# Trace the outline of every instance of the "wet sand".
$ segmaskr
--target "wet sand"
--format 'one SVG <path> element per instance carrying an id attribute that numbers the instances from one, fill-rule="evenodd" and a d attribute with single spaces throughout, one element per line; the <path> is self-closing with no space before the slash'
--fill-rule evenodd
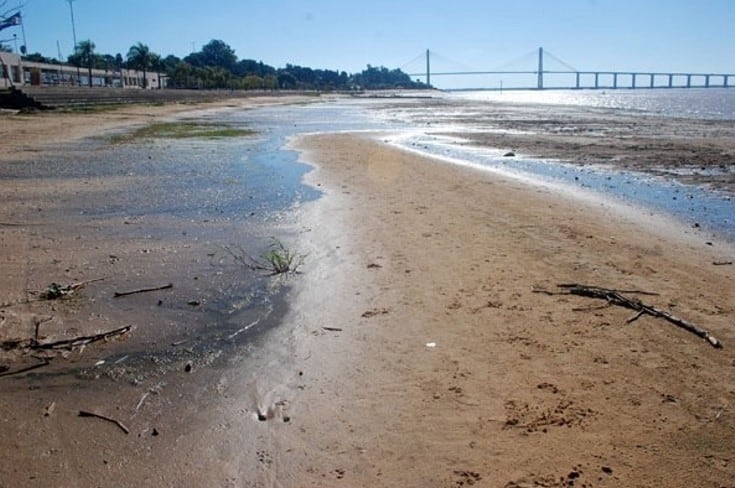
<path id="1" fill-rule="evenodd" d="M 158 486 L 727 486 L 735 477 L 733 408 L 735 267 L 712 264 L 735 259 L 732 245 L 674 224 L 579 201 L 494 175 L 448 165 L 393 148 L 369 136 L 342 134 L 303 137 L 293 143 L 316 168 L 306 179 L 326 195 L 302 208 L 293 222 L 299 251 L 309 255 L 302 274 L 288 278 L 290 310 L 282 323 L 239 354 L 198 362 L 187 372 L 186 355 L 172 368 L 135 380 L 64 378 L 50 385 L 41 379 L 8 377 L 1 403 L 4 453 L 0 479 L 9 486 Z M 1 227 L 4 262 L 18 268 L 0 283 L 3 300 L 26 296 L 27 256 L 39 251 L 38 271 L 53 269 L 55 261 L 90 262 L 106 252 L 79 245 L 60 222 L 53 246 L 35 249 L 30 227 Z M 644 316 L 627 325 L 631 311 L 585 298 L 533 293 L 533 288 L 573 282 L 659 293 L 641 299 L 706 328 L 725 345 L 721 350 L 661 320 Z M 153 310 L 136 302 L 109 322 L 148 322 Z M 110 422 L 77 417 L 78 409 L 93 410 L 119 419 L 132 431 L 128 436 Z M 181 266 L 193 258 L 181 249 L 160 249 L 161 258 Z M 32 207 L 36 194 L 29 188 L 17 198 Z M 86 361 L 94 346 L 70 360 Z M 197 286 L 216 291 L 216 284 L 200 282 Z M 92 283 L 82 297 L 97 296 Z M 5 323 L 15 310 L 2 308 Z M 51 310 L 62 317 L 70 310 Z M 32 140 L 21 148 L 32 151 Z"/>
<path id="2" fill-rule="evenodd" d="M 420 102 L 405 102 L 399 107 L 426 128 L 440 127 L 444 124 L 468 124 L 475 130 L 449 134 L 466 138 L 469 144 L 516 152 L 520 156 L 557 159 L 581 165 L 595 165 L 646 173 L 676 180 L 686 184 L 703 185 L 722 190 L 735 196 L 735 171 L 732 163 L 735 158 L 735 128 L 729 120 L 699 120 L 632 113 L 604 108 L 572 106 L 500 103 L 491 105 L 459 99 L 435 99 Z"/>

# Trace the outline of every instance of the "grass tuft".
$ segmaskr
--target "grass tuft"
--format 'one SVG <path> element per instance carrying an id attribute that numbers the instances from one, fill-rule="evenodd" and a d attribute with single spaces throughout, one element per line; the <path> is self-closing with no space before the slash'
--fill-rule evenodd
<path id="1" fill-rule="evenodd" d="M 255 258 L 246 253 L 240 245 L 235 249 L 229 246 L 224 246 L 224 248 L 236 261 L 252 270 L 259 271 L 266 271 L 271 276 L 291 273 L 295 274 L 300 273 L 299 269 L 304 263 L 307 255 L 297 253 L 285 247 L 281 241 L 272 237 L 272 242 L 267 251 L 262 254 L 259 258 Z"/>

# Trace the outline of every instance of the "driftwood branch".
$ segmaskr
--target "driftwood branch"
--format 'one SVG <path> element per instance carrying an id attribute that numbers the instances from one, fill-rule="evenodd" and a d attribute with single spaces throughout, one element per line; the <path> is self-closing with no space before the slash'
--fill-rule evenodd
<path id="1" fill-rule="evenodd" d="M 93 412 L 88 411 L 80 410 L 78 416 L 81 417 L 92 417 L 101 419 L 112 423 L 118 426 L 125 434 L 129 434 L 130 432 L 128 428 L 118 420 Z"/>
<path id="2" fill-rule="evenodd" d="M 30 346 L 31 349 L 60 349 L 77 347 L 123 335 L 131 331 L 133 326 L 129 325 L 114 330 L 89 336 L 81 336 L 73 338 L 73 339 L 61 340 L 49 343 L 39 343 L 35 340 Z"/>
<path id="3" fill-rule="evenodd" d="M 156 287 L 143 288 L 129 291 L 121 292 L 115 292 L 113 297 L 119 297 L 142 293 L 155 291 L 173 288 L 173 283 L 168 283 L 168 284 Z"/>
<path id="4" fill-rule="evenodd" d="M 540 289 L 533 289 L 534 292 L 552 295 L 575 295 L 605 300 L 609 303 L 633 310 L 637 313 L 626 322 L 631 323 L 644 314 L 663 319 L 706 340 L 715 348 L 721 348 L 723 344 L 706 330 L 674 315 L 667 311 L 645 304 L 636 298 L 627 297 L 622 293 L 634 293 L 654 295 L 654 293 L 629 290 L 617 290 L 579 284 L 559 284 L 558 287 L 566 291 L 556 292 Z"/>
<path id="5" fill-rule="evenodd" d="M 17 339 L 5 341 L 0 343 L 0 348 L 5 350 L 20 349 L 42 350 L 71 349 L 114 337 L 124 335 L 131 331 L 133 326 L 129 325 L 117 329 L 102 333 L 89 336 L 81 336 L 70 339 L 61 340 L 47 343 L 42 343 L 35 339 Z"/>

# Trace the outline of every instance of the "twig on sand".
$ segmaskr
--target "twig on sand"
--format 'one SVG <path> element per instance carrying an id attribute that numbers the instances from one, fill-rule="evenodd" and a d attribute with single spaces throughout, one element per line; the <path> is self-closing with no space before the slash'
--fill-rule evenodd
<path id="1" fill-rule="evenodd" d="M 131 324 L 114 330 L 89 336 L 81 336 L 70 339 L 61 340 L 47 343 L 42 343 L 33 338 L 20 340 L 16 339 L 0 342 L 0 348 L 5 350 L 20 349 L 42 350 L 71 349 L 114 337 L 124 335 L 131 331 L 133 327 Z"/>
<path id="2" fill-rule="evenodd" d="M 39 343 L 34 340 L 30 347 L 32 349 L 61 349 L 68 348 L 70 349 L 118 336 L 124 335 L 131 331 L 133 327 L 131 324 L 114 330 L 89 336 L 81 336 L 73 338 L 73 339 L 61 340 L 49 343 Z"/>
<path id="3" fill-rule="evenodd" d="M 534 287 L 533 292 L 551 295 L 575 295 L 605 300 L 611 304 L 634 310 L 637 313 L 628 319 L 626 323 L 631 323 L 644 314 L 663 319 L 706 340 L 715 348 L 722 348 L 722 344 L 706 330 L 699 327 L 666 311 L 645 304 L 636 298 L 625 297 L 622 293 L 635 293 L 653 295 L 656 293 L 628 290 L 619 290 L 579 284 L 561 284 L 557 287 L 566 290 L 561 292 L 554 292 Z"/>
<path id="4" fill-rule="evenodd" d="M 168 283 L 168 284 L 156 287 L 143 288 L 129 291 L 121 292 L 114 292 L 114 297 L 119 297 L 142 293 L 155 291 L 173 288 L 173 283 Z"/>
<path id="5" fill-rule="evenodd" d="M 40 325 L 46 322 L 53 320 L 53 316 L 52 316 L 41 319 L 39 319 L 35 320 L 35 325 L 34 338 L 37 342 L 39 339 L 39 333 Z"/>
<path id="6" fill-rule="evenodd" d="M 0 222 L 0 227 L 21 227 L 29 225 L 30 224 L 15 222 Z"/>
<path id="7" fill-rule="evenodd" d="M 19 374 L 33 370 L 50 364 L 50 360 L 43 358 L 40 363 L 12 371 L 4 371 L 0 373 L 0 377 L 14 375 Z"/>
<path id="8" fill-rule="evenodd" d="M 147 397 L 150 393 L 150 389 L 143 394 L 135 408 L 134 413 L 134 415 L 137 414 L 138 410 L 140 409 Z"/>
<path id="9" fill-rule="evenodd" d="M 130 432 L 128 428 L 118 420 L 93 412 L 85 411 L 80 409 L 78 416 L 81 417 L 92 417 L 101 419 L 112 423 L 118 426 L 125 434 L 129 434 Z"/>

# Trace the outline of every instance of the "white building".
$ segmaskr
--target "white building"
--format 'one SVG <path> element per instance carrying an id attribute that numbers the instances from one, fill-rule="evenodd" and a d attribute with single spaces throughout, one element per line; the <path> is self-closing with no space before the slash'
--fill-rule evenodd
<path id="1" fill-rule="evenodd" d="M 79 68 L 66 64 L 54 64 L 25 61 L 17 54 L 0 52 L 0 88 L 31 86 L 89 86 L 89 72 L 87 68 Z M 138 70 L 120 69 L 108 70 L 92 69 L 92 86 L 103 87 L 157 89 L 166 87 L 166 74 L 156 72 L 146 72 L 145 76 L 147 83 L 143 84 L 143 72 Z"/>

